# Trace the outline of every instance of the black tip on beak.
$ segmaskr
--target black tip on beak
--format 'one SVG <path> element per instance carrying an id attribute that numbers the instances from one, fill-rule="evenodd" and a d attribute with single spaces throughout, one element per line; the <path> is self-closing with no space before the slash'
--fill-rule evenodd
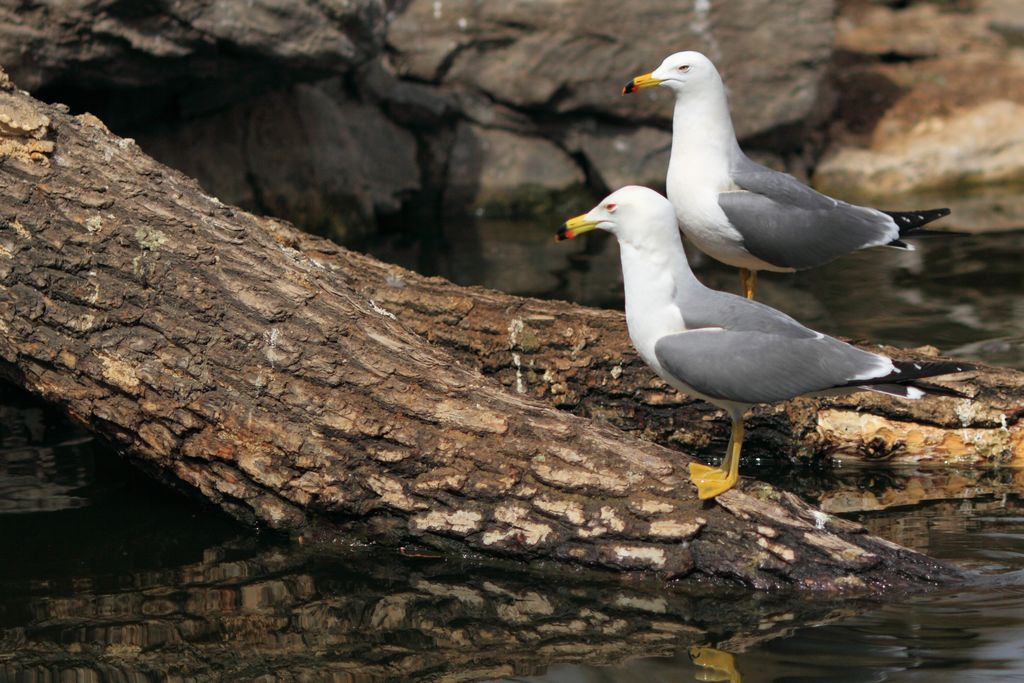
<path id="1" fill-rule="evenodd" d="M 636 88 L 633 79 L 623 86 L 621 94 L 624 95 L 630 94 L 636 91 Z"/>
<path id="2" fill-rule="evenodd" d="M 556 241 L 563 241 L 572 238 L 572 235 L 567 226 L 564 222 L 560 227 L 556 235 Z"/>

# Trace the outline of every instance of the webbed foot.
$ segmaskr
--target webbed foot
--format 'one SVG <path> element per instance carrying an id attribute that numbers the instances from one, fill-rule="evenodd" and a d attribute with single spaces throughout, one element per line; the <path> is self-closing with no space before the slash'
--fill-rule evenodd
<path id="1" fill-rule="evenodd" d="M 738 482 L 738 473 L 732 472 L 719 468 L 715 468 L 694 463 L 689 465 L 691 478 L 698 490 L 698 497 L 703 501 L 717 496 L 733 487 Z"/>

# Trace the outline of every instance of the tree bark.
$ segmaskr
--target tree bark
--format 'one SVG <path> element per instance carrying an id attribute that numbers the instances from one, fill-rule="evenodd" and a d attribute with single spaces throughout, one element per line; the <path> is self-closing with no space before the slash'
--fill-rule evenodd
<path id="1" fill-rule="evenodd" d="M 562 302 L 520 298 L 474 287 L 457 288 L 441 278 L 427 278 L 300 233 L 294 246 L 326 262 L 345 264 L 355 287 L 390 312 L 411 329 L 512 390 L 584 416 L 598 418 L 656 443 L 676 446 L 703 456 L 721 457 L 729 438 L 729 419 L 723 411 L 674 391 L 654 376 L 630 346 L 622 313 L 572 305 Z M 800 398 L 780 404 L 757 406 L 748 416 L 744 455 L 768 460 L 809 461 L 828 456 L 859 463 L 1024 466 L 1024 373 L 1000 368 L 981 367 L 974 373 L 935 380 L 969 393 L 971 400 L 938 400 L 908 401 L 867 392 L 831 399 Z M 935 348 L 905 349 L 862 343 L 863 348 L 903 359 L 936 357 Z"/>
<path id="2" fill-rule="evenodd" d="M 627 346 L 621 314 L 550 302 L 538 302 L 422 278 L 333 246 L 278 221 L 252 216 L 205 195 L 193 181 L 147 158 L 131 140 L 117 138 L 89 114 L 75 117 L 9 89 L 0 98 L 0 356 L 3 372 L 13 381 L 58 404 L 91 428 L 122 443 L 135 461 L 202 494 L 239 518 L 317 540 L 357 532 L 386 543 L 420 542 L 524 559 L 548 559 L 625 570 L 653 570 L 669 578 L 691 575 L 739 581 L 758 588 L 868 589 L 949 580 L 957 571 L 865 533 L 859 525 L 831 517 L 766 484 L 748 481 L 709 504 L 698 502 L 685 471 L 691 457 L 653 442 L 692 447 L 720 439 L 713 408 L 680 399 L 645 372 Z M 981 371 L 974 382 L 975 402 L 936 399 L 908 405 L 871 397 L 832 402 L 820 414 L 811 400 L 759 411 L 750 440 L 753 447 L 816 452 L 844 443 L 845 431 L 826 428 L 820 415 L 859 416 L 871 409 L 895 436 L 917 447 L 940 448 L 914 430 L 980 443 L 1001 458 L 1020 451 L 1019 415 L 1005 410 L 1022 383 L 1019 373 Z M 553 408 L 577 408 L 587 420 Z M 639 440 L 608 421 L 648 438 Z"/>

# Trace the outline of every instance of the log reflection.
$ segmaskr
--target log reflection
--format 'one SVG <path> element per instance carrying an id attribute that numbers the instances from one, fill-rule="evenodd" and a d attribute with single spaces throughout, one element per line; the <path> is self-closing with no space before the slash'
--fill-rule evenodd
<path id="1" fill-rule="evenodd" d="M 941 501 L 993 500 L 999 501 L 1024 494 L 1024 469 L 1016 468 L 913 466 L 885 466 L 879 467 L 847 466 L 831 469 L 793 471 L 786 475 L 787 488 L 818 505 L 824 512 L 846 515 L 920 506 Z M 897 542 L 902 541 L 882 533 L 884 537 Z M 902 515 L 891 519 L 903 519 Z"/>
<path id="2" fill-rule="evenodd" d="M 71 429 L 59 431 L 52 430 L 52 419 L 44 406 L 23 407 L 12 405 L 8 388 L 0 385 L 0 514 L 40 512 L 76 508 L 86 504 L 86 499 L 75 492 L 93 482 L 93 463 L 86 453 L 77 452 L 78 447 L 92 439 L 84 431 Z"/>
<path id="3" fill-rule="evenodd" d="M 549 576 L 542 572 L 507 572 L 494 565 L 406 558 L 381 549 L 349 549 L 329 558 L 309 556 L 301 547 L 260 547 L 246 540 L 207 549 L 201 561 L 169 569 L 131 573 L 101 587 L 88 580 L 80 590 L 74 578 L 57 587 L 48 582 L 29 582 L 21 599 L 9 603 L 19 625 L 0 628 L 0 680 L 148 680 L 169 671 L 172 679 L 203 678 L 281 680 L 475 680 L 539 674 L 557 662 L 620 663 L 627 658 L 684 655 L 689 646 L 713 643 L 736 649 L 786 634 L 795 628 L 857 612 L 855 604 L 795 604 L 790 596 L 752 596 L 710 591 L 703 595 L 670 590 L 653 583 L 628 584 L 605 575 Z"/>
<path id="4" fill-rule="evenodd" d="M 94 470 L 112 467 L 88 447 L 57 447 L 76 433 L 62 420 L 53 419 L 36 404 L 14 407 L 4 409 L 6 453 L 27 449 L 56 451 L 63 471 L 86 474 L 62 478 L 73 492 L 86 485 L 91 505 L 75 510 L 74 534 L 68 517 L 49 513 L 0 516 L 0 537 L 6 537 L 5 556 L 19 560 L 0 565 L 0 681 L 299 680 L 400 680 L 463 681 L 538 676 L 545 681 L 570 680 L 580 669 L 559 664 L 620 665 L 631 659 L 630 669 L 600 675 L 626 681 L 655 669 L 688 681 L 692 676 L 733 675 L 728 669 L 690 663 L 692 651 L 710 666 L 731 653 L 748 651 L 764 641 L 786 637 L 801 628 L 846 617 L 861 611 L 867 603 L 798 601 L 791 595 L 755 595 L 718 588 L 671 587 L 602 573 L 554 571 L 440 557 L 414 549 L 346 548 L 324 558 L 301 547 L 268 544 L 212 515 L 197 514 L 195 507 L 121 473 L 122 483 L 98 485 Z M 977 509 L 1019 507 L 1022 471 L 937 468 L 802 470 L 775 475 L 836 514 L 902 508 L 898 513 L 862 515 L 871 532 L 948 558 L 962 557 L 957 548 L 936 546 L 931 531 L 974 522 L 954 511 L 967 503 Z M 36 477 L 29 489 L 38 501 L 65 494 L 49 485 L 55 478 Z"/>

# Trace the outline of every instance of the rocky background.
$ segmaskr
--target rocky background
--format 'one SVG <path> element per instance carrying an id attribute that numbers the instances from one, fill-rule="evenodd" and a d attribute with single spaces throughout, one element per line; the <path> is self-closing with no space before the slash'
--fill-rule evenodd
<path id="1" fill-rule="evenodd" d="M 1024 14 L 1019 0 L 690 0 L 674 3 L 663 0 L 131 0 L 0 0 L 0 62 L 19 86 L 44 99 L 96 114 L 118 134 L 134 137 L 147 152 L 199 179 L 213 196 L 248 209 L 281 217 L 341 241 L 355 242 L 379 225 L 450 214 L 504 215 L 573 212 L 596 196 L 629 182 L 663 186 L 670 137 L 671 97 L 657 89 L 624 99 L 618 94 L 623 83 L 679 49 L 700 49 L 715 60 L 728 84 L 736 126 L 745 148 L 756 158 L 810 180 L 825 191 L 851 198 L 885 198 L 887 208 L 901 208 L 921 193 L 968 185 L 983 188 L 1024 181 Z M 1024 210 L 1003 190 L 997 202 L 984 192 L 958 200 L 964 220 L 990 227 L 1021 227 Z"/>

